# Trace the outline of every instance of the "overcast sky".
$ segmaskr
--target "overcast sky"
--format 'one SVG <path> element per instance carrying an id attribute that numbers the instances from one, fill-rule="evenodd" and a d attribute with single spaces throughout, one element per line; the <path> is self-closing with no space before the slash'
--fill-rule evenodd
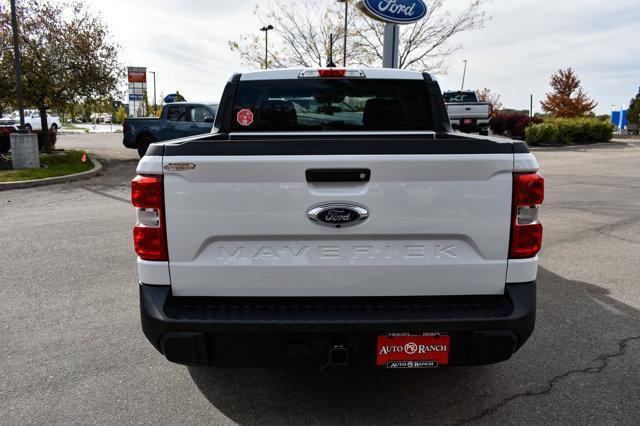
<path id="1" fill-rule="evenodd" d="M 460 88 L 464 58 L 469 61 L 466 88 L 478 89 L 487 87 L 500 94 L 505 108 L 529 109 L 529 94 L 534 94 L 534 110 L 539 110 L 539 102 L 549 90 L 548 82 L 551 74 L 561 67 L 573 66 L 589 94 L 599 102 L 597 113 L 609 113 L 612 105 L 627 104 L 640 85 L 640 8 L 637 0 L 619 0 L 612 2 L 589 0 L 493 0 L 484 7 L 492 19 L 485 28 L 460 35 L 454 40 L 465 47 L 452 58 L 448 74 L 436 76 L 444 90 Z M 88 0 L 89 7 L 102 14 L 112 31 L 114 39 L 122 46 L 122 60 L 126 65 L 147 67 L 157 73 L 158 96 L 179 90 L 190 101 L 217 101 L 227 80 L 233 72 L 244 71 L 237 54 L 229 50 L 227 41 L 237 39 L 242 33 L 257 32 L 261 24 L 253 12 L 256 2 L 249 0 Z M 454 10 L 470 0 L 447 0 Z M 154 87 L 149 83 L 150 96 Z M 262 4 L 269 0 L 257 0 Z"/>

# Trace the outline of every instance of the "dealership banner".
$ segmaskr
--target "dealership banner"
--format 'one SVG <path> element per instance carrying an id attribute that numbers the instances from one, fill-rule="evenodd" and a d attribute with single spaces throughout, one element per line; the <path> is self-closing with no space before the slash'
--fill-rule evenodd
<path id="1" fill-rule="evenodd" d="M 128 83 L 146 83 L 146 67 L 128 67 Z"/>
<path id="2" fill-rule="evenodd" d="M 146 105 L 144 98 L 147 92 L 147 67 L 127 67 L 128 83 L 128 98 L 130 105 L 129 112 L 130 110 L 130 116 L 135 117 L 143 117 L 147 116 Z"/>

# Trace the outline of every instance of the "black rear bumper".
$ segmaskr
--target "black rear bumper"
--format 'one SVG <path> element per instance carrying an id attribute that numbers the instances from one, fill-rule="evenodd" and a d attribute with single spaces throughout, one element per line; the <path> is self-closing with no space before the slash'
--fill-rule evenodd
<path id="1" fill-rule="evenodd" d="M 390 333 L 446 332 L 451 335 L 450 365 L 488 364 L 506 360 L 525 343 L 531 334 L 535 325 L 536 282 L 508 285 L 503 296 L 375 298 L 318 298 L 314 299 L 286 298 L 178 298 L 171 295 L 170 287 L 140 285 L 141 316 L 143 331 L 152 344 L 172 362 L 190 365 L 276 367 L 291 363 L 313 363 L 321 365 L 329 364 L 331 348 L 344 347 L 349 366 L 375 366 L 375 345 L 377 336 Z"/>

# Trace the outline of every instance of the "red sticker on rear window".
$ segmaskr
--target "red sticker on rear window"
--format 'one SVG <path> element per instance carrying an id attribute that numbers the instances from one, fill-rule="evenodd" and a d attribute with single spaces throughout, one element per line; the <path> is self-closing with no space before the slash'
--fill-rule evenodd
<path id="1" fill-rule="evenodd" d="M 254 119 L 254 116 L 251 110 L 247 109 L 241 109 L 237 114 L 237 121 L 240 125 L 245 126 L 249 126 L 253 123 Z"/>

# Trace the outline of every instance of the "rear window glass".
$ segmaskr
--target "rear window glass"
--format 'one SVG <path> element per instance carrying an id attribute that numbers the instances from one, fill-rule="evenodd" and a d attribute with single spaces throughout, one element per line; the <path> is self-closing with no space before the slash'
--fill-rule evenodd
<path id="1" fill-rule="evenodd" d="M 453 102 L 462 103 L 469 103 L 478 102 L 477 97 L 475 92 L 447 92 L 443 94 L 445 102 L 450 103 L 455 103 Z"/>
<path id="2" fill-rule="evenodd" d="M 433 124 L 428 93 L 425 82 L 416 80 L 318 79 L 300 79 L 294 80 L 252 81 L 240 82 L 236 98 L 232 123 L 232 129 L 237 132 L 246 131 L 369 131 L 392 130 L 400 131 L 433 130 Z"/>
<path id="3" fill-rule="evenodd" d="M 180 121 L 184 122 L 189 121 L 189 115 L 190 107 L 184 106 L 170 106 L 168 110 L 167 116 L 167 120 L 172 121 Z"/>

